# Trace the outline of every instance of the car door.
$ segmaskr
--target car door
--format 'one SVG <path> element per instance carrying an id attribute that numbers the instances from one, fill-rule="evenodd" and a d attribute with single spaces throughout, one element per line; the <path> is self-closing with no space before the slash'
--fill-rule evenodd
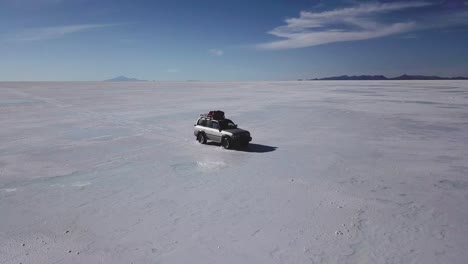
<path id="1" fill-rule="evenodd" d="M 206 120 L 202 118 L 200 118 L 197 123 L 198 124 L 195 124 L 194 132 L 195 136 L 197 136 L 199 132 L 204 131 L 206 128 Z"/>
<path id="2" fill-rule="evenodd" d="M 219 125 L 217 121 L 208 120 L 207 123 L 206 133 L 208 137 L 208 139 L 213 141 L 220 142 L 221 142 L 221 133 L 219 130 Z"/>

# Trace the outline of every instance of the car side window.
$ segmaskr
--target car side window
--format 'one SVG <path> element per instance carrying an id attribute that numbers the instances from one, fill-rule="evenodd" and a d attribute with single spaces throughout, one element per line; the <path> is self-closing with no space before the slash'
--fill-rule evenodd
<path id="1" fill-rule="evenodd" d="M 202 126 L 206 126 L 206 120 L 204 119 L 199 119 L 198 124 L 198 125 Z"/>
<path id="2" fill-rule="evenodd" d="M 212 126 L 212 121 L 211 120 L 207 120 L 206 123 L 206 127 L 207 127 L 211 128 Z"/>
<path id="3" fill-rule="evenodd" d="M 212 122 L 212 128 L 214 129 L 218 129 L 219 127 L 217 122 Z"/>

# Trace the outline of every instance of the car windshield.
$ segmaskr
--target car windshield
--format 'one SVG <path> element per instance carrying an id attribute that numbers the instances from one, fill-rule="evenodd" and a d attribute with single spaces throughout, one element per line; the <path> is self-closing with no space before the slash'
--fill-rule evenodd
<path id="1" fill-rule="evenodd" d="M 225 120 L 220 120 L 219 122 L 221 130 L 222 129 L 230 129 L 238 127 L 232 122 L 232 121 L 228 119 L 223 119 Z"/>

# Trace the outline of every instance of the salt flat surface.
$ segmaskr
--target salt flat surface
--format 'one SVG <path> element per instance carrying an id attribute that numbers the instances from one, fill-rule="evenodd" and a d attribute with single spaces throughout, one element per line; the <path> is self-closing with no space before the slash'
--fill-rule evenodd
<path id="1" fill-rule="evenodd" d="M 468 81 L 352 81 L 314 82 L 203 83 L 199 82 L 162 83 L 149 82 L 127 83 L 0 83 L 0 263 L 204 263 L 468 263 Z M 249 129 L 254 139 L 249 149 L 243 151 L 225 150 L 215 144 L 199 145 L 193 135 L 193 124 L 199 113 L 219 108 L 243 128 Z"/>

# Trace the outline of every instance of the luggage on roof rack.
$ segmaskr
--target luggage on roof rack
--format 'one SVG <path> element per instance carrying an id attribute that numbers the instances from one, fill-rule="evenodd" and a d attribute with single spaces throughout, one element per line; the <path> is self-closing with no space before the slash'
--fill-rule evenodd
<path id="1" fill-rule="evenodd" d="M 208 118 L 215 120 L 221 120 L 225 118 L 224 112 L 219 110 L 214 110 L 216 111 L 210 111 L 210 112 L 206 114 L 202 114 L 199 116 L 203 117 Z"/>

